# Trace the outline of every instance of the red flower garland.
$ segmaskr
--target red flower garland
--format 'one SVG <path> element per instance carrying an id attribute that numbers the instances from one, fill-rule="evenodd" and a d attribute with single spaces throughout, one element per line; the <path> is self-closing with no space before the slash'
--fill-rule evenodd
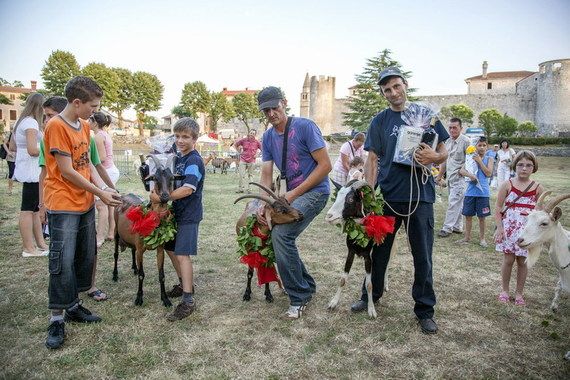
<path id="1" fill-rule="evenodd" d="M 146 213 L 144 213 L 142 206 L 131 206 L 127 211 L 126 216 L 132 223 L 131 228 L 131 232 L 138 234 L 144 237 L 149 235 L 157 228 L 160 223 L 160 217 L 158 213 L 151 210 Z"/>
<path id="2" fill-rule="evenodd" d="M 376 246 L 382 243 L 386 235 L 394 232 L 395 217 L 389 216 L 379 216 L 371 213 L 364 217 L 363 221 L 363 225 L 366 233 L 369 237 L 374 239 Z"/>

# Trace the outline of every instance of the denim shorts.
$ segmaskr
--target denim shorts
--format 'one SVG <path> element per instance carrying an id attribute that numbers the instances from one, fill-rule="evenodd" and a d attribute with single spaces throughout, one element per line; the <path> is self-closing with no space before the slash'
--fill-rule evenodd
<path id="1" fill-rule="evenodd" d="M 489 197 L 465 196 L 463 206 L 462 215 L 467 216 L 473 216 L 477 215 L 479 217 L 486 217 L 491 215 Z"/>
<path id="2" fill-rule="evenodd" d="M 176 256 L 193 256 L 197 255 L 198 229 L 199 223 L 192 223 L 188 224 L 179 224 L 177 227 L 177 231 L 175 239 L 165 244 L 164 248 L 168 251 L 174 252 Z"/>

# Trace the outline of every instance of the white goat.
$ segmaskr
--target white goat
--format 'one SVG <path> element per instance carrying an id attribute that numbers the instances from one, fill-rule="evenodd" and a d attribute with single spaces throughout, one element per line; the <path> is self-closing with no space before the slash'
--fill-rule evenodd
<path id="1" fill-rule="evenodd" d="M 561 290 L 566 293 L 570 293 L 570 253 L 569 249 L 570 239 L 570 232 L 564 229 L 559 221 L 562 211 L 557 205 L 564 200 L 570 198 L 570 194 L 561 195 L 553 199 L 548 204 L 543 205 L 544 199 L 552 192 L 548 191 L 541 195 L 534 210 L 529 214 L 526 225 L 521 233 L 517 243 L 520 247 L 528 250 L 527 264 L 530 269 L 537 262 L 543 244 L 549 244 L 549 255 L 559 274 L 559 279 L 555 290 L 555 294 L 550 307 L 553 312 L 557 311 L 560 294 Z"/>

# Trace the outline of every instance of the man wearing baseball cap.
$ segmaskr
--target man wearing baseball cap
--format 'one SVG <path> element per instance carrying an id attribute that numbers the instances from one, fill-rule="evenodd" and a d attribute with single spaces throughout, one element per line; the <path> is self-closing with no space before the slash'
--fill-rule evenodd
<path id="1" fill-rule="evenodd" d="M 271 236 L 277 264 L 282 281 L 290 299 L 290 305 L 285 314 L 286 318 L 295 319 L 300 317 L 316 289 L 316 283 L 301 260 L 295 240 L 325 206 L 330 192 L 328 174 L 332 167 L 325 144 L 318 126 L 311 120 L 298 117 L 287 117 L 286 112 L 287 101 L 279 88 L 270 86 L 263 89 L 258 95 L 259 108 L 272 126 L 263 134 L 262 151 L 261 183 L 270 188 L 272 184 L 274 164 L 279 171 L 282 178 L 286 178 L 286 191 L 284 195 L 287 201 L 304 216 L 300 221 L 273 226 Z M 258 211 L 258 219 L 264 223 L 264 207 Z"/>
<path id="2" fill-rule="evenodd" d="M 389 107 L 377 114 L 371 121 L 364 146 L 365 150 L 369 152 L 365 168 L 365 177 L 371 186 L 379 186 L 385 201 L 384 215 L 394 216 L 396 220 L 394 234 L 388 235 L 382 244 L 373 246 L 372 279 L 373 302 L 376 302 L 382 296 L 384 288 L 384 278 L 396 232 L 404 223 L 408 236 L 413 258 L 415 272 L 412 293 L 415 304 L 414 310 L 422 331 L 427 334 L 437 333 L 437 325 L 433 318 L 436 299 L 433 287 L 432 264 L 432 251 L 434 236 L 434 221 L 433 204 L 435 200 L 435 184 L 431 174 L 425 184 L 418 178 L 411 177 L 412 166 L 393 162 L 400 128 L 406 125 L 402 118 L 402 112 L 406 107 L 408 83 L 402 71 L 396 67 L 388 67 L 379 73 L 378 85 L 382 94 L 389 103 Z M 435 130 L 439 137 L 436 151 L 423 142 L 413 157 L 422 165 L 445 162 L 447 155 L 444 142 L 450 137 L 440 121 L 436 121 Z M 357 312 L 367 310 L 367 290 L 363 284 L 361 299 L 352 305 L 352 311 Z"/>

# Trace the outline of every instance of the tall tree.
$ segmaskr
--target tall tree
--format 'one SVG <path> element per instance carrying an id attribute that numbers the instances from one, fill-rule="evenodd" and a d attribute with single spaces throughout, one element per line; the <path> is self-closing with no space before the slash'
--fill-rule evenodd
<path id="1" fill-rule="evenodd" d="M 259 119 L 264 116 L 258 109 L 258 104 L 256 99 L 256 95 L 243 93 L 241 93 L 234 96 L 232 103 L 236 117 L 245 124 L 248 135 L 250 131 L 250 127 L 249 123 L 254 119 Z"/>
<path id="2" fill-rule="evenodd" d="M 230 120 L 235 115 L 232 104 L 228 101 L 226 97 L 220 92 L 211 92 L 210 95 L 210 102 L 207 111 L 207 113 L 212 123 L 210 128 L 212 132 L 216 132 L 218 122 L 222 119 L 226 121 Z"/>
<path id="3" fill-rule="evenodd" d="M 368 59 L 362 73 L 355 76 L 357 84 L 353 95 L 349 96 L 347 103 L 348 111 L 343 114 L 345 124 L 357 131 L 365 131 L 368 127 L 373 117 L 380 111 L 388 106 L 388 101 L 381 95 L 379 85 L 377 84 L 379 71 L 391 66 L 397 67 L 402 71 L 405 78 L 411 77 L 411 72 L 402 70 L 400 63 L 392 58 L 390 50 L 386 49 L 380 52 L 378 56 Z M 416 89 L 408 88 L 408 94 L 409 100 L 415 100 L 411 95 Z"/>
<path id="4" fill-rule="evenodd" d="M 447 124 L 451 118 L 457 118 L 461 119 L 463 126 L 469 125 L 473 123 L 473 119 L 474 113 L 472 109 L 468 106 L 460 103 L 461 104 L 454 104 L 450 106 L 446 107 L 441 107 L 443 108 L 439 111 L 443 121 Z"/>
<path id="5" fill-rule="evenodd" d="M 22 82 L 18 80 L 14 80 L 12 84 L 13 87 L 21 88 L 25 87 L 24 86 Z"/>
<path id="6" fill-rule="evenodd" d="M 481 112 L 479 116 L 479 125 L 484 128 L 485 134 L 488 138 L 496 133 L 499 123 L 502 121 L 503 117 L 496 109 L 488 109 Z"/>
<path id="7" fill-rule="evenodd" d="M 45 88 L 50 94 L 63 96 L 66 83 L 72 78 L 80 74 L 80 67 L 72 53 L 59 50 L 56 50 L 51 53 L 41 71 L 41 76 L 43 80 Z"/>
<path id="8" fill-rule="evenodd" d="M 10 82 L 1 77 L 0 78 L 0 86 L 9 86 L 11 85 Z"/>
<path id="9" fill-rule="evenodd" d="M 123 112 L 132 106 L 133 102 L 133 74 L 127 69 L 115 67 L 110 69 L 119 77 L 119 85 L 116 100 L 111 102 L 108 106 L 109 109 L 117 114 L 118 122 L 118 126 L 121 130 L 123 127 Z"/>
<path id="10" fill-rule="evenodd" d="M 177 111 L 185 115 L 193 117 L 195 120 L 198 116 L 198 113 L 207 113 L 210 106 L 210 94 L 205 84 L 200 81 L 194 81 L 196 82 L 186 83 L 183 88 L 179 107 Z"/>
<path id="11" fill-rule="evenodd" d="M 178 118 L 189 117 L 195 118 L 195 117 L 192 113 L 188 111 L 183 107 L 179 105 L 176 106 L 171 109 L 171 113 L 178 117 Z"/>
<path id="12" fill-rule="evenodd" d="M 146 112 L 158 110 L 160 108 L 164 87 L 155 75 L 145 72 L 138 71 L 133 74 L 133 108 L 135 109 L 137 116 L 137 120 L 140 136 L 144 136 L 144 130 L 143 130 Z"/>
<path id="13" fill-rule="evenodd" d="M 89 77 L 96 81 L 102 89 L 105 94 L 101 100 L 101 106 L 108 108 L 112 104 L 117 102 L 120 83 L 120 79 L 116 72 L 101 63 L 90 63 L 82 69 L 82 75 Z"/>
<path id="14" fill-rule="evenodd" d="M 8 105 L 12 105 L 13 104 L 10 100 L 9 98 L 4 95 L 0 93 L 0 104 Z"/>
<path id="15" fill-rule="evenodd" d="M 504 114 L 502 118 L 498 124 L 496 130 L 497 136 L 509 137 L 513 136 L 517 130 L 518 125 L 518 121 L 514 118 Z"/>

